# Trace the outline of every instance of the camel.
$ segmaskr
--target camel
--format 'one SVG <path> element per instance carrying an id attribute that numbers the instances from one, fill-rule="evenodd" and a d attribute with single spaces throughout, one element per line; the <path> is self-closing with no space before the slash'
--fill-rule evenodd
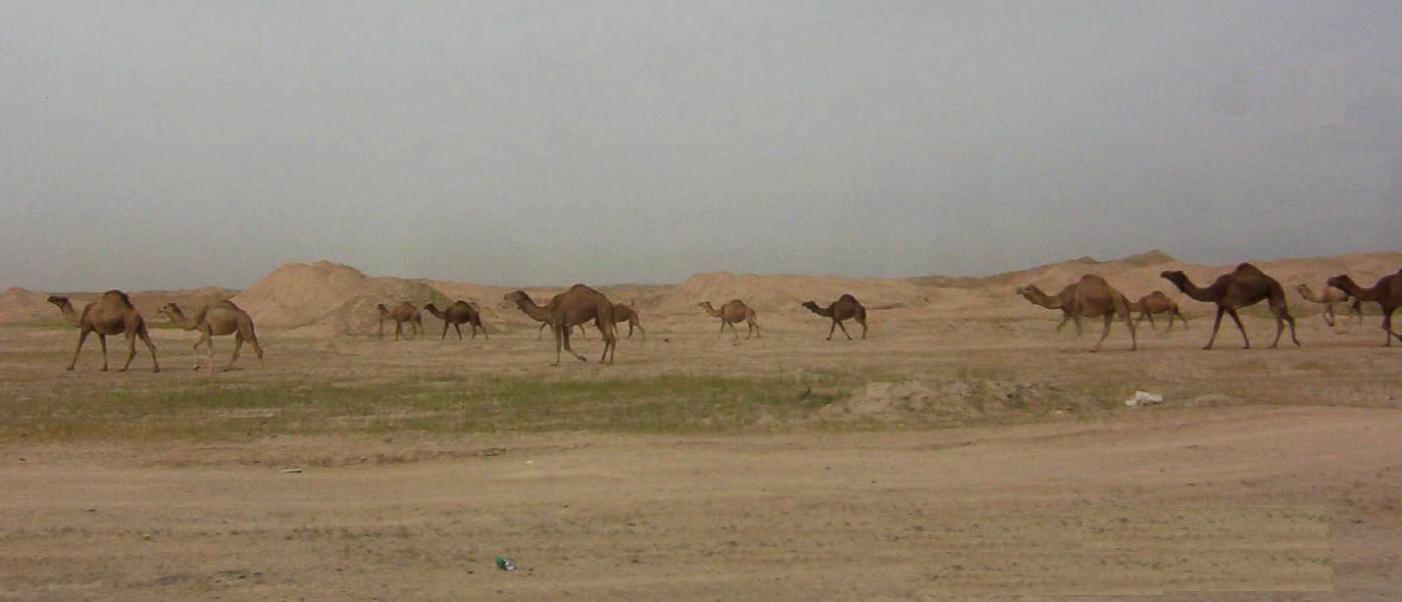
<path id="1" fill-rule="evenodd" d="M 395 324 L 395 341 L 399 340 L 405 323 L 410 323 L 411 331 L 417 336 L 422 333 L 422 315 L 419 309 L 405 300 L 391 310 L 383 304 L 379 304 L 375 307 L 379 313 L 378 337 L 383 340 L 383 323 L 387 318 L 393 320 Z M 404 336 L 407 341 L 410 337 L 406 332 Z"/>
<path id="2" fill-rule="evenodd" d="M 1385 276 L 1377 281 L 1373 287 L 1365 289 L 1356 284 L 1349 275 L 1339 275 L 1328 279 L 1328 285 L 1337 288 L 1362 301 L 1376 302 L 1381 306 L 1383 318 L 1382 328 L 1387 332 L 1385 346 L 1391 346 L 1393 336 L 1402 341 L 1402 335 L 1393 330 L 1391 326 L 1391 318 L 1393 313 L 1402 303 L 1402 269 L 1397 273 Z"/>
<path id="3" fill-rule="evenodd" d="M 445 340 L 449 325 L 454 328 L 460 341 L 463 337 L 460 330 L 460 324 L 465 323 L 470 324 L 470 336 L 475 339 L 478 328 L 482 330 L 484 338 L 489 339 L 488 333 L 482 323 L 480 315 L 475 305 L 459 299 L 454 304 L 443 310 L 439 310 L 433 303 L 426 304 L 423 309 L 444 322 L 442 335 L 439 340 Z"/>
<path id="4" fill-rule="evenodd" d="M 1080 281 L 1068 286 L 1056 297 L 1048 297 L 1033 285 L 1017 289 L 1017 293 L 1035 304 L 1052 309 L 1061 309 L 1063 313 L 1063 325 L 1068 318 L 1074 321 L 1079 335 L 1081 317 L 1103 317 L 1104 325 L 1103 332 L 1093 351 L 1098 352 L 1108 335 L 1112 321 L 1117 316 L 1123 319 L 1131 334 L 1131 351 L 1137 350 L 1137 336 L 1128 301 L 1122 293 L 1112 287 L 1101 277 L 1094 275 L 1084 275 Z"/>
<path id="5" fill-rule="evenodd" d="M 747 324 L 747 341 L 752 334 L 758 338 L 762 338 L 756 319 L 756 312 L 739 299 L 734 299 L 724 304 L 719 310 L 714 309 L 709 301 L 697 304 L 709 315 L 721 319 L 720 333 L 724 332 L 726 325 L 730 327 L 737 340 L 738 334 L 733 324 L 743 321 Z"/>
<path id="6" fill-rule="evenodd" d="M 1035 285 L 1030 285 L 1016 289 L 1015 293 L 1025 298 L 1032 303 L 1050 309 L 1057 309 L 1063 312 L 1062 319 L 1055 328 L 1055 332 L 1060 332 L 1063 327 L 1074 318 L 1070 308 L 1073 306 L 1076 283 L 1063 288 L 1055 297 L 1047 295 Z M 1078 336 L 1082 335 L 1081 322 L 1077 319 L 1074 324 Z"/>
<path id="7" fill-rule="evenodd" d="M 1220 276 L 1213 284 L 1206 288 L 1196 287 L 1182 271 L 1163 271 L 1159 276 L 1171 282 L 1190 298 L 1203 302 L 1215 303 L 1218 308 L 1211 336 L 1204 349 L 1211 349 L 1218 333 L 1223 313 L 1230 315 L 1242 334 L 1245 348 L 1250 349 L 1250 341 L 1237 313 L 1238 309 L 1266 300 L 1276 321 L 1277 335 L 1271 347 L 1277 347 L 1286 322 L 1290 324 L 1291 337 L 1297 348 L 1301 345 L 1296 336 L 1294 319 L 1289 313 L 1283 289 L 1278 282 L 1249 263 L 1242 263 L 1231 273 Z"/>
<path id="8" fill-rule="evenodd" d="M 830 318 L 832 323 L 826 340 L 831 340 L 835 329 L 840 328 L 848 339 L 853 340 L 841 323 L 848 319 L 855 319 L 862 327 L 862 339 L 866 339 L 867 330 L 866 317 L 866 311 L 863 305 L 851 294 L 842 294 L 839 299 L 825 307 L 819 307 L 812 299 L 801 304 L 803 306 L 817 315 Z"/>
<path id="9" fill-rule="evenodd" d="M 1360 300 L 1332 286 L 1326 284 L 1323 295 L 1316 296 L 1307 284 L 1302 283 L 1297 285 L 1296 289 L 1305 300 L 1324 305 L 1323 319 L 1329 327 L 1335 326 L 1335 320 L 1334 303 L 1349 303 L 1351 310 L 1361 325 L 1363 317 Z"/>
<path id="10" fill-rule="evenodd" d="M 557 357 L 552 366 L 560 365 L 561 349 L 569 352 L 581 361 L 588 361 L 585 357 L 573 351 L 570 345 L 570 336 L 574 327 L 594 321 L 605 342 L 604 350 L 600 360 L 600 364 L 613 364 L 616 345 L 615 313 L 613 304 L 600 292 L 582 284 L 576 284 L 568 290 L 553 297 L 546 306 L 538 306 L 524 291 L 518 290 L 504 295 L 503 300 L 516 305 L 524 313 L 536 320 L 549 323 L 556 341 Z"/>
<path id="11" fill-rule="evenodd" d="M 100 300 L 86 305 L 81 315 L 76 312 L 68 298 L 61 296 L 50 296 L 46 301 L 57 306 L 65 317 L 81 330 L 74 356 L 67 370 L 73 370 L 84 343 L 89 334 L 96 333 L 101 344 L 103 355 L 102 371 L 108 371 L 106 335 L 124 334 L 128 343 L 129 353 L 121 372 L 127 371 L 136 354 L 135 341 L 138 336 L 144 343 L 152 355 L 154 373 L 160 372 L 154 345 L 149 336 L 147 327 L 142 317 L 126 294 L 117 290 L 109 290 L 103 294 Z"/>
<path id="12" fill-rule="evenodd" d="M 614 312 L 614 319 L 616 324 L 626 322 L 629 324 L 629 330 L 627 338 L 631 338 L 635 327 L 640 331 L 644 340 L 646 339 L 646 333 L 640 323 L 639 318 L 633 303 L 626 304 L 617 304 L 613 306 Z"/>
<path id="13" fill-rule="evenodd" d="M 193 346 L 193 351 L 198 353 L 201 345 L 206 345 L 210 373 L 214 372 L 214 356 L 212 337 L 234 334 L 235 348 L 225 371 L 230 370 L 238 357 L 245 340 L 250 344 L 261 365 L 263 365 L 263 350 L 257 338 L 252 319 L 247 313 L 230 301 L 224 300 L 203 307 L 190 318 L 185 315 L 176 303 L 168 303 L 159 310 L 160 315 L 166 316 L 172 324 L 185 330 L 199 330 L 200 336 Z M 200 369 L 200 358 L 196 355 L 194 370 Z"/>
<path id="14" fill-rule="evenodd" d="M 1178 304 L 1164 293 L 1156 290 L 1149 294 L 1130 304 L 1130 310 L 1141 312 L 1136 324 L 1142 323 L 1146 319 L 1150 322 L 1151 329 L 1156 327 L 1153 318 L 1153 314 L 1168 314 L 1169 323 L 1166 332 L 1171 331 L 1175 318 L 1181 320 L 1186 330 L 1188 322 L 1181 313 Z"/>

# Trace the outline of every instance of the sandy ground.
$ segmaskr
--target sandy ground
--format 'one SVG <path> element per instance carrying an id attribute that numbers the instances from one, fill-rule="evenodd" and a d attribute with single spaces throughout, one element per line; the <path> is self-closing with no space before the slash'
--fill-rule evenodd
<path id="1" fill-rule="evenodd" d="M 596 366 L 597 334 L 579 346 L 592 360 L 551 369 L 552 347 L 521 327 L 493 333 L 493 340 L 382 342 L 367 338 L 303 339 L 267 334 L 268 367 L 243 358 L 239 370 L 213 375 L 190 371 L 189 333 L 157 330 L 165 373 L 152 375 L 144 352 L 128 374 L 101 374 L 92 342 L 74 373 L 62 371 L 77 332 L 58 328 L 7 328 L 0 354 L 0 393 L 12 410 L 112 390 L 160 392 L 210 382 L 231 388 L 322 382 L 351 387 L 452 378 L 460 385 L 504 377 L 566 382 L 697 374 L 767 378 L 825 371 L 862 384 L 925 382 L 940 396 L 946 381 L 1053 388 L 1101 402 L 1143 389 L 1165 393 L 1169 401 L 1157 408 L 1073 407 L 1045 412 L 970 413 L 962 426 L 921 422 L 918 409 L 865 421 L 851 432 L 825 427 L 826 409 L 794 424 L 756 425 L 717 434 L 390 432 L 238 437 L 215 440 L 11 436 L 0 442 L 0 600 L 149 599 L 1023 599 L 1070 596 L 1086 599 L 1254 600 L 1393 600 L 1401 594 L 1402 413 L 1397 410 L 1402 349 L 1383 350 L 1375 316 L 1364 326 L 1324 327 L 1316 317 L 1301 319 L 1302 349 L 1240 351 L 1234 332 L 1224 330 L 1222 351 L 1200 352 L 1209 325 L 1197 319 L 1189 332 L 1144 333 L 1137 353 L 1117 330 L 1101 354 L 1085 352 L 1095 338 L 1053 333 L 1050 311 L 1019 321 L 956 321 L 897 311 L 874 314 L 870 341 L 824 343 L 822 321 L 774 321 L 763 340 L 733 342 L 704 317 L 644 317 L 650 337 L 622 342 L 615 367 Z M 1247 325 L 1261 347 L 1269 341 L 1270 323 L 1252 318 Z M 496 555 L 510 556 L 521 568 L 509 574 L 492 566 Z"/>

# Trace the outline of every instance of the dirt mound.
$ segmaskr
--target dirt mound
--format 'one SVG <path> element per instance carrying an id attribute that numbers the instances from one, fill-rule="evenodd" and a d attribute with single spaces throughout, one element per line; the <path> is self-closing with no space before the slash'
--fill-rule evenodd
<path id="1" fill-rule="evenodd" d="M 304 334 L 319 335 L 371 334 L 376 331 L 379 318 L 374 306 L 407 300 L 418 305 L 430 302 L 443 303 L 447 298 L 425 281 L 369 277 L 352 267 L 328 261 L 319 261 L 312 264 L 293 263 L 282 266 L 235 297 L 233 301 L 251 314 L 260 328 L 275 330 L 303 329 Z"/>
<path id="2" fill-rule="evenodd" d="M 663 294 L 656 300 L 656 310 L 665 313 L 685 314 L 698 312 L 696 305 L 706 300 L 717 306 L 732 299 L 740 299 L 762 312 L 776 312 L 799 315 L 807 312 L 800 305 L 803 301 L 814 300 L 824 305 L 845 293 L 851 293 L 870 309 L 898 306 L 908 307 L 925 305 L 930 292 L 906 280 L 900 279 L 869 279 L 792 275 L 739 275 L 728 273 L 695 274 L 682 284 Z"/>
<path id="3" fill-rule="evenodd" d="M 13 286 L 0 294 L 0 324 L 14 324 L 61 321 L 62 317 L 57 308 L 46 302 L 47 294 L 31 291 Z"/>

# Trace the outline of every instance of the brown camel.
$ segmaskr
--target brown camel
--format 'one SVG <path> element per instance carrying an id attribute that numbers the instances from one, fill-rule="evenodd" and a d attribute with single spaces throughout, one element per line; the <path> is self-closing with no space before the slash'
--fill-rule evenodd
<path id="1" fill-rule="evenodd" d="M 168 303 L 159 310 L 160 315 L 166 316 L 172 324 L 185 330 L 199 330 L 200 336 L 192 348 L 197 354 L 201 345 L 206 345 L 210 373 L 214 372 L 214 356 L 212 337 L 234 334 L 235 348 L 225 371 L 229 370 L 237 359 L 245 340 L 250 344 L 261 365 L 263 364 L 263 350 L 257 338 L 252 319 L 247 313 L 230 301 L 222 300 L 202 308 L 192 316 L 187 317 L 175 303 Z M 194 369 L 198 370 L 200 366 L 200 356 L 196 355 Z"/>
<path id="2" fill-rule="evenodd" d="M 1019 288 L 1017 292 L 1035 304 L 1054 309 L 1060 309 L 1064 312 L 1063 325 L 1068 317 L 1076 323 L 1077 333 L 1081 332 L 1080 317 L 1103 317 L 1104 325 L 1103 333 L 1093 350 L 1098 352 L 1108 335 L 1112 321 L 1117 316 L 1123 319 L 1131 334 L 1132 343 L 1131 350 L 1137 350 L 1137 337 L 1129 303 L 1125 296 L 1097 275 L 1084 275 L 1080 281 L 1067 287 L 1056 297 L 1048 297 L 1034 286 Z"/>
<path id="3" fill-rule="evenodd" d="M 454 328 L 461 341 L 463 337 L 460 330 L 460 324 L 466 323 L 470 324 L 470 336 L 475 339 L 478 328 L 482 330 L 484 338 L 489 339 L 488 333 L 482 323 L 480 315 L 475 305 L 459 299 L 454 304 L 443 310 L 439 310 L 433 303 L 426 304 L 423 309 L 444 322 L 442 335 L 439 340 L 444 340 L 450 325 Z"/>
<path id="4" fill-rule="evenodd" d="M 149 336 L 147 327 L 142 317 L 125 293 L 115 290 L 106 291 L 100 300 L 86 305 L 81 315 L 76 312 L 67 297 L 51 296 L 46 300 L 59 308 L 65 317 L 80 329 L 80 337 L 72 360 L 67 369 L 73 370 L 84 343 L 90 333 L 96 333 L 101 344 L 103 355 L 102 371 L 108 371 L 106 335 L 124 334 L 128 342 L 129 354 L 121 371 L 126 372 L 136 354 L 135 341 L 139 336 L 152 355 L 154 373 L 160 371 L 154 345 Z"/>
<path id="5" fill-rule="evenodd" d="M 1238 309 L 1266 300 L 1276 320 L 1277 334 L 1271 348 L 1277 347 L 1285 322 L 1289 322 L 1292 340 L 1297 347 L 1301 345 L 1296 336 L 1294 319 L 1289 313 L 1283 289 L 1278 282 L 1249 263 L 1242 263 L 1231 273 L 1220 276 L 1213 284 L 1206 288 L 1198 288 L 1182 271 L 1163 271 L 1160 276 L 1171 282 L 1192 299 L 1216 304 L 1218 309 L 1214 323 L 1212 335 L 1204 349 L 1211 349 L 1217 335 L 1223 314 L 1229 314 L 1242 334 L 1245 348 L 1250 349 L 1250 341 L 1237 313 Z"/>
<path id="6" fill-rule="evenodd" d="M 1316 296 L 1307 284 L 1301 283 L 1296 288 L 1303 298 L 1308 301 L 1324 305 L 1323 319 L 1330 328 L 1335 325 L 1334 303 L 1348 303 L 1352 312 L 1356 317 L 1361 325 L 1363 318 L 1361 307 L 1361 301 L 1345 292 L 1327 284 L 1322 295 Z"/>
<path id="7" fill-rule="evenodd" d="M 1383 323 L 1382 327 L 1387 334 L 1385 346 L 1391 346 L 1393 336 L 1402 341 L 1402 335 L 1393 330 L 1391 326 L 1391 318 L 1393 313 L 1402 303 L 1402 269 L 1396 273 L 1385 276 L 1377 281 L 1373 287 L 1365 289 L 1356 284 L 1348 275 L 1341 275 L 1333 277 L 1328 280 L 1329 286 L 1335 287 L 1362 301 L 1376 302 L 1382 307 Z"/>
<path id="8" fill-rule="evenodd" d="M 631 338 L 635 327 L 640 331 L 644 340 L 646 339 L 646 333 L 640 323 L 638 315 L 632 302 L 628 304 L 616 304 L 613 306 L 615 324 L 619 323 L 628 322 L 629 328 L 627 338 Z"/>
<path id="9" fill-rule="evenodd" d="M 379 304 L 375 307 L 379 313 L 378 338 L 383 339 L 383 322 L 387 319 L 393 320 L 395 324 L 395 341 L 399 340 L 402 332 L 406 340 L 411 338 L 407 333 L 403 333 L 403 324 L 408 323 L 411 327 L 411 331 L 417 336 L 422 333 L 422 315 L 419 309 L 405 300 L 391 310 L 383 304 Z"/>
<path id="10" fill-rule="evenodd" d="M 1069 322 L 1074 318 L 1070 308 L 1073 306 L 1076 284 L 1072 284 L 1064 288 L 1054 297 L 1047 295 L 1035 285 L 1030 285 L 1016 289 L 1015 293 L 1026 298 L 1029 302 L 1043 307 L 1062 311 L 1063 317 L 1055 329 L 1058 333 Z M 1077 336 L 1083 334 L 1079 320 L 1074 320 Z"/>
<path id="11" fill-rule="evenodd" d="M 1156 327 L 1153 317 L 1154 314 L 1168 314 L 1168 325 L 1166 332 L 1171 331 L 1175 318 L 1182 321 L 1183 327 L 1187 328 L 1187 319 L 1181 314 L 1178 304 L 1164 293 L 1156 290 L 1149 294 L 1130 304 L 1131 311 L 1141 312 L 1136 324 L 1142 323 L 1146 319 L 1150 322 L 1151 329 Z"/>
<path id="12" fill-rule="evenodd" d="M 848 319 L 855 319 L 862 327 L 862 339 L 865 339 L 867 334 L 866 311 L 863 305 L 851 294 L 842 294 L 839 299 L 825 307 L 819 307 L 812 299 L 801 304 L 803 306 L 817 315 L 830 318 L 832 323 L 826 340 L 831 340 L 835 329 L 840 328 L 846 337 L 852 341 L 852 337 L 847 332 L 842 322 Z"/>
<path id="13" fill-rule="evenodd" d="M 733 324 L 743 321 L 747 324 L 747 340 L 752 335 L 762 339 L 760 328 L 756 320 L 756 312 L 739 299 L 734 299 L 724 304 L 719 310 L 714 309 L 709 301 L 697 304 L 709 315 L 721 319 L 720 333 L 724 332 L 726 325 L 730 327 L 737 340 L 738 334 Z"/>
<path id="14" fill-rule="evenodd" d="M 536 320 L 549 322 L 555 338 L 557 350 L 557 358 L 553 366 L 559 366 L 562 349 L 569 352 L 581 361 L 587 361 L 585 357 L 573 351 L 569 344 L 573 327 L 594 321 L 605 342 L 604 351 L 599 362 L 612 365 L 616 346 L 616 335 L 614 307 L 601 292 L 581 284 L 576 284 L 568 290 L 553 297 L 546 306 L 538 306 L 524 291 L 518 290 L 504 295 L 504 300 L 514 304 L 524 313 Z"/>

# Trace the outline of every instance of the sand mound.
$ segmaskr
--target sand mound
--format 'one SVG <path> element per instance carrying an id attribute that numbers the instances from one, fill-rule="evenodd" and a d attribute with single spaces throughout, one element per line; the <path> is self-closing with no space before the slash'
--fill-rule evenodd
<path id="1" fill-rule="evenodd" d="M 352 267 L 328 261 L 319 261 L 312 264 L 293 263 L 282 266 L 235 297 L 233 301 L 250 313 L 260 328 L 278 330 L 303 329 L 307 335 L 372 334 L 379 324 L 375 305 L 409 301 L 418 305 L 430 302 L 443 304 L 447 298 L 425 281 L 393 278 L 371 278 Z"/>
<path id="2" fill-rule="evenodd" d="M 13 286 L 0 294 L 0 324 L 13 324 L 30 323 L 62 320 L 61 315 L 54 306 L 46 302 L 47 294 L 31 291 Z"/>

